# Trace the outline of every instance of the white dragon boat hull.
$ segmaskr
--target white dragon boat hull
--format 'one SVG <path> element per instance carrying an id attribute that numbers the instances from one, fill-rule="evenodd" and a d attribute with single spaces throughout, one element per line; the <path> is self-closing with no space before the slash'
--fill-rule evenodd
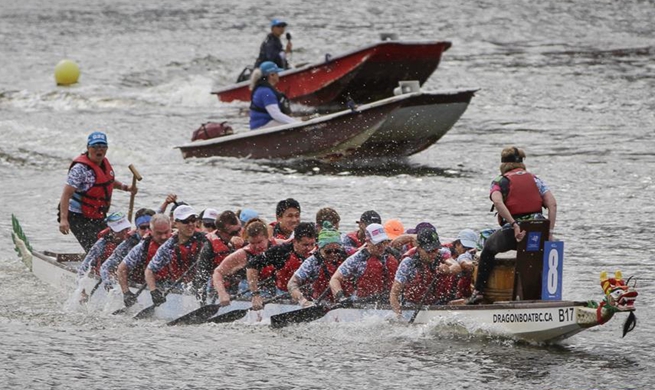
<path id="1" fill-rule="evenodd" d="M 444 324 L 464 327 L 470 332 L 502 336 L 533 342 L 549 343 L 570 337 L 586 329 L 605 323 L 618 311 L 635 311 L 633 304 L 637 291 L 631 290 L 633 294 L 627 307 L 622 310 L 608 310 L 608 306 L 572 301 L 516 301 L 479 305 L 453 305 L 427 306 L 418 311 L 413 323 L 417 325 Z M 90 292 L 98 281 L 87 277 L 79 279 L 76 272 L 80 256 L 33 251 L 15 231 L 12 235 L 20 256 L 36 277 L 62 291 L 70 291 L 77 286 L 69 303 L 83 306 L 90 310 L 111 313 L 123 307 L 122 295 L 119 291 L 100 288 L 83 304 L 79 303 L 83 291 Z M 329 311 L 317 322 L 332 323 L 395 320 L 396 316 L 388 305 L 356 304 L 350 308 L 339 308 Z M 172 292 L 166 296 L 167 301 L 155 309 L 154 318 L 169 321 L 200 308 L 195 295 Z M 251 324 L 270 324 L 271 316 L 297 310 L 301 307 L 289 300 L 267 304 L 262 311 L 250 311 L 239 321 Z M 229 306 L 221 308 L 216 314 L 223 314 L 238 309 L 247 309 L 251 307 L 250 300 L 235 300 Z M 149 293 L 139 294 L 138 301 L 127 313 L 136 313 L 152 304 Z M 401 315 L 408 321 L 417 309 L 407 307 Z M 132 288 L 135 293 L 138 288 Z"/>

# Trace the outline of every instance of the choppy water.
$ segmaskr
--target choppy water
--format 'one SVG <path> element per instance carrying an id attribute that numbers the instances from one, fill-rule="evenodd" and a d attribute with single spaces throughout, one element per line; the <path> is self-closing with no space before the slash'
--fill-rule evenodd
<path id="1" fill-rule="evenodd" d="M 26 0 L 4 3 L 0 9 L 0 331 L 0 387 L 16 389 L 185 388 L 351 388 L 584 389 L 651 388 L 654 377 L 653 309 L 653 196 L 655 84 L 654 2 L 650 1 L 596 1 L 592 3 L 548 1 L 467 2 L 397 1 L 392 2 L 251 2 L 165 1 L 155 2 Z M 322 206 L 333 206 L 342 214 L 343 228 L 349 231 L 362 210 L 374 208 L 385 218 L 399 217 L 409 227 L 422 220 L 434 221 L 442 236 L 453 236 L 465 226 L 479 229 L 494 226 L 487 196 L 488 182 L 497 174 L 500 148 L 513 143 L 527 149 L 527 166 L 550 184 L 559 204 L 557 235 L 566 245 L 564 298 L 599 299 L 598 274 L 603 268 L 641 277 L 637 330 L 621 340 L 619 319 L 581 334 L 557 346 L 545 347 L 475 336 L 442 325 L 409 328 L 378 323 L 332 326 L 316 324 L 274 331 L 262 326 L 216 325 L 172 329 L 156 323 L 63 309 L 67 296 L 38 282 L 15 257 L 10 238 L 10 214 L 17 214 L 35 249 L 78 250 L 74 237 L 58 234 L 55 211 L 69 160 L 83 150 L 86 135 L 93 130 L 105 130 L 110 138 L 109 156 L 121 179 L 128 180 L 127 164 L 134 164 L 143 176 L 136 207 L 156 207 L 169 191 L 199 208 L 255 208 L 271 219 L 276 201 L 290 196 L 300 200 L 306 221 Z M 252 63 L 271 17 L 286 17 L 294 38 L 293 62 L 311 61 L 371 43 L 383 32 L 395 32 L 403 39 L 442 39 L 454 42 L 424 89 L 481 87 L 465 115 L 439 143 L 419 155 L 381 170 L 358 167 L 315 167 L 305 164 L 215 159 L 184 161 L 173 146 L 186 142 L 200 122 L 225 118 L 237 126 L 247 124 L 240 112 L 247 104 L 220 104 L 209 93 L 214 87 L 231 83 L 244 65 Z M 68 56 L 82 67 L 81 84 L 67 88 L 54 86 L 54 64 Z M 115 197 L 115 209 L 127 209 L 128 198 L 120 193 Z"/>

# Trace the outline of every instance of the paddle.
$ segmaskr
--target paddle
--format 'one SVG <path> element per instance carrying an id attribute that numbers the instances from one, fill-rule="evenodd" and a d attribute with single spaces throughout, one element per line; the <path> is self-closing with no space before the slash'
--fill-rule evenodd
<path id="1" fill-rule="evenodd" d="M 124 307 L 113 312 L 112 315 L 116 315 L 125 313 L 129 308 L 130 307 Z M 147 285 L 145 282 L 137 291 L 135 294 L 135 298 L 138 297 L 147 286 Z"/>
<path id="2" fill-rule="evenodd" d="M 220 304 L 208 304 L 210 305 L 205 305 L 193 311 L 167 323 L 168 326 L 179 325 L 190 325 L 204 323 L 210 318 L 217 314 L 218 310 L 222 307 Z M 238 298 L 249 292 L 249 290 L 245 290 L 229 297 L 232 300 Z M 257 286 L 261 287 L 262 286 L 273 278 L 273 275 L 259 282 Z"/>
<path id="3" fill-rule="evenodd" d="M 286 34 L 286 38 L 288 42 L 291 42 L 292 37 L 290 33 L 288 31 Z M 289 55 L 289 57 L 287 61 L 287 63 L 290 67 L 291 62 L 292 52 L 292 50 L 290 50 Z"/>
<path id="4" fill-rule="evenodd" d="M 238 309 L 222 314 L 210 318 L 205 322 L 212 323 L 221 323 L 232 322 L 241 319 L 253 308 L 251 307 L 247 309 Z M 263 304 L 274 302 L 278 300 L 286 298 L 290 296 L 289 292 L 282 294 L 263 301 Z"/>
<path id="5" fill-rule="evenodd" d="M 134 206 L 134 202 L 136 193 L 136 186 L 137 180 L 140 181 L 142 180 L 142 177 L 136 169 L 132 164 L 131 165 L 130 163 L 129 168 L 133 175 L 132 180 L 132 190 L 131 192 L 128 213 L 128 221 L 132 221 L 132 215 Z"/>
<path id="6" fill-rule="evenodd" d="M 329 285 L 322 294 L 316 300 L 315 305 L 271 316 L 271 328 L 281 328 L 293 323 L 311 322 L 324 316 L 324 315 L 332 309 L 320 303 L 330 290 Z"/>
<path id="7" fill-rule="evenodd" d="M 168 288 L 163 292 L 163 297 L 166 297 L 188 274 L 198 264 L 200 259 L 196 259 L 196 261 Z M 149 317 L 154 313 L 155 309 L 158 305 L 153 304 L 138 313 L 132 318 L 136 319 L 141 319 Z"/>

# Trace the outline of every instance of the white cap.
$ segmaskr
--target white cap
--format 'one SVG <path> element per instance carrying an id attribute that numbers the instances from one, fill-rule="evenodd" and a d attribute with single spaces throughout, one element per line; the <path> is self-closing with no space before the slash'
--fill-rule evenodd
<path id="1" fill-rule="evenodd" d="M 366 236 L 373 244 L 377 244 L 384 241 L 390 240 L 384 228 L 381 224 L 375 223 L 371 223 L 366 228 Z"/>
<path id="2" fill-rule="evenodd" d="M 197 216 L 194 210 L 191 206 L 187 205 L 181 205 L 176 208 L 175 209 L 173 215 L 175 220 L 178 221 L 183 221 L 192 216 L 198 217 Z"/>
<path id="3" fill-rule="evenodd" d="M 106 218 L 107 224 L 113 232 L 119 232 L 130 228 L 131 224 L 127 218 L 124 214 L 119 212 L 116 212 L 111 214 Z"/>
<path id="4" fill-rule="evenodd" d="M 457 238 L 465 248 L 476 248 L 478 241 L 478 233 L 471 229 L 465 229 L 460 231 Z"/>
<path id="5" fill-rule="evenodd" d="M 214 224 L 219 214 L 217 210 L 212 208 L 208 208 L 204 210 L 202 219 L 204 220 L 202 221 L 210 221 Z"/>

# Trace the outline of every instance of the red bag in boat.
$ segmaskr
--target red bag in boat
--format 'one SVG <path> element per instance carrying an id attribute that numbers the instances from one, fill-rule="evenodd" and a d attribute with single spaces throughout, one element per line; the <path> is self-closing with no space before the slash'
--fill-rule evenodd
<path id="1" fill-rule="evenodd" d="M 225 122 L 218 123 L 214 122 L 209 122 L 201 125 L 198 129 L 194 131 L 192 137 L 192 141 L 201 140 L 205 140 L 219 137 L 232 134 L 234 132 L 231 126 Z"/>

